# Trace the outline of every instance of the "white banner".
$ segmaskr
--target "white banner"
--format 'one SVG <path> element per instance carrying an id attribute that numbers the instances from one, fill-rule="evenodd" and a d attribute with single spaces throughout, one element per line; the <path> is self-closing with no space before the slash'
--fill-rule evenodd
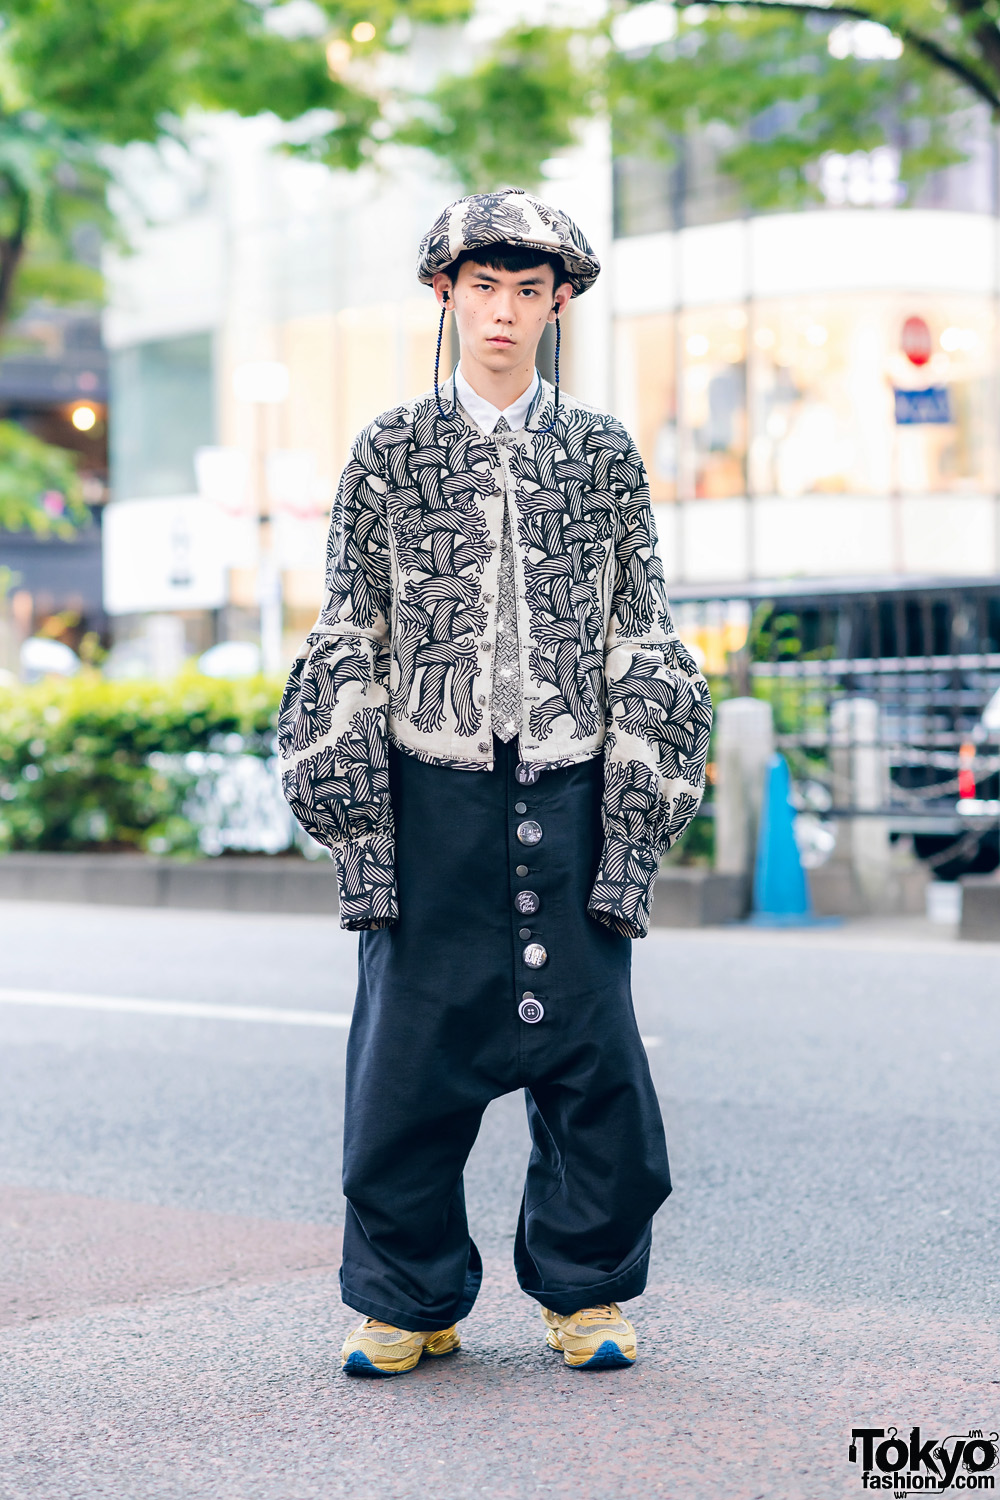
<path id="1" fill-rule="evenodd" d="M 196 496 L 115 501 L 105 508 L 103 519 L 104 606 L 111 615 L 190 609 L 215 609 L 226 603 L 227 565 L 224 519 L 218 506 Z"/>

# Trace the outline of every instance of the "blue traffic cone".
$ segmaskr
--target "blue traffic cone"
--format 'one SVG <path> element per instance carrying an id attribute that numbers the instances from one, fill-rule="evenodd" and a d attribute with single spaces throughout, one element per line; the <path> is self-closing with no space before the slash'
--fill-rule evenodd
<path id="1" fill-rule="evenodd" d="M 813 915 L 808 885 L 794 831 L 795 812 L 790 799 L 791 782 L 787 763 L 782 755 L 775 753 L 769 762 L 766 777 L 754 876 L 752 923 L 759 925 L 810 925 L 825 921 Z"/>

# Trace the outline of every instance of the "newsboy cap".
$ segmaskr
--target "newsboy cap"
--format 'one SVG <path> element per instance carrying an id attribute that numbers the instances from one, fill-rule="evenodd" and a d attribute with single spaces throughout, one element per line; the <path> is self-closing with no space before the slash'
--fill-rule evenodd
<path id="1" fill-rule="evenodd" d="M 506 187 L 495 192 L 470 195 L 448 205 L 420 243 L 417 272 L 420 282 L 430 285 L 436 272 L 446 271 L 462 253 L 505 243 L 541 250 L 561 257 L 575 297 L 590 289 L 600 272 L 600 263 L 579 227 L 567 214 L 544 203 L 522 189 Z"/>

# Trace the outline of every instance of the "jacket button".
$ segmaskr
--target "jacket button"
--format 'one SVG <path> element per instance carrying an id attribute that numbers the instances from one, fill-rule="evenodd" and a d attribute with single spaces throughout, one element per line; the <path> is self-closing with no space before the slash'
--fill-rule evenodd
<path id="1" fill-rule="evenodd" d="M 527 805 L 523 801 L 519 801 L 514 804 L 514 809 L 517 814 L 522 815 L 527 812 Z"/>
<path id="2" fill-rule="evenodd" d="M 524 877 L 528 875 L 529 871 L 528 866 L 521 864 L 516 867 L 516 874 L 520 877 Z"/>
<path id="3" fill-rule="evenodd" d="M 480 742 L 478 746 L 479 753 L 486 754 L 489 749 L 489 745 L 485 742 Z"/>
<path id="4" fill-rule="evenodd" d="M 535 820 L 527 819 L 518 825 L 516 832 L 518 840 L 523 844 L 534 845 L 540 841 L 543 835 L 542 826 Z"/>
<path id="5" fill-rule="evenodd" d="M 484 602 L 489 603 L 493 603 L 494 596 L 490 593 L 484 593 L 483 598 Z"/>
<path id="6" fill-rule="evenodd" d="M 522 940 L 528 940 L 531 936 L 531 929 L 523 926 L 519 931 L 519 938 Z"/>
<path id="7" fill-rule="evenodd" d="M 531 943 L 524 949 L 523 958 L 525 963 L 528 967 L 537 969 L 542 967 L 547 961 L 548 956 L 545 947 L 538 943 Z"/>
<path id="8" fill-rule="evenodd" d="M 523 915 L 533 915 L 539 910 L 540 902 L 538 895 L 530 890 L 517 892 L 514 903 L 517 911 Z M 522 871 L 527 875 L 527 867 L 518 867 L 518 874 Z"/>
<path id="9" fill-rule="evenodd" d="M 487 641 L 482 641 L 480 649 L 484 652 L 489 652 L 491 649 L 491 642 Z"/>
<path id="10" fill-rule="evenodd" d="M 480 694 L 477 700 L 480 705 L 485 705 L 487 701 L 485 694 Z"/>
<path id="11" fill-rule="evenodd" d="M 530 993 L 526 993 L 518 1008 L 518 1014 L 523 1021 L 529 1024 L 534 1024 L 540 1021 L 544 1015 L 544 1009 L 540 1001 L 534 998 Z"/>
<path id="12" fill-rule="evenodd" d="M 539 766 L 521 762 L 520 761 L 515 770 L 515 775 L 519 783 L 523 785 L 527 785 L 534 784 L 538 779 L 541 773 L 541 769 Z"/>

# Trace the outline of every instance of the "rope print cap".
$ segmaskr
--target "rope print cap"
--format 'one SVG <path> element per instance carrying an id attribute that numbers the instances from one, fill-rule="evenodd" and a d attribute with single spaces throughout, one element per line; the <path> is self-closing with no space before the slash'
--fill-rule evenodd
<path id="1" fill-rule="evenodd" d="M 593 286 L 601 268 L 591 246 L 573 220 L 562 211 L 545 204 L 522 189 L 505 188 L 496 192 L 467 196 L 448 205 L 420 243 L 417 276 L 422 283 L 431 284 L 436 273 L 447 269 L 461 253 L 501 243 L 529 246 L 561 256 L 575 297 Z"/>

